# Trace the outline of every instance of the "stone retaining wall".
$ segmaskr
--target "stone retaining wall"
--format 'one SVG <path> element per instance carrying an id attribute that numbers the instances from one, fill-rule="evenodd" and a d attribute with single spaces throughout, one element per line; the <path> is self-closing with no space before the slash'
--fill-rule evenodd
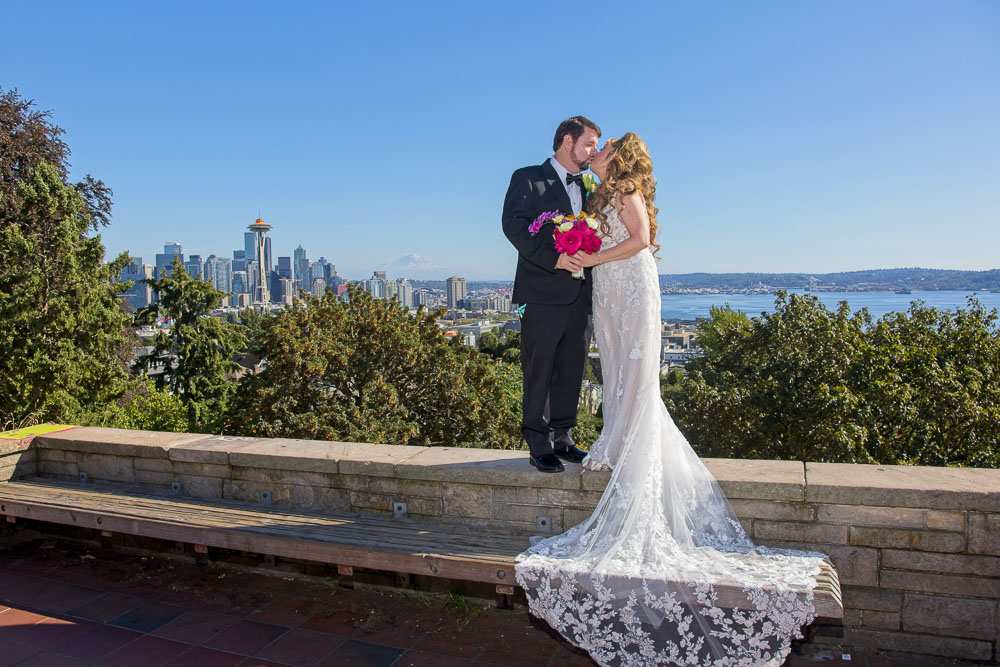
<path id="1" fill-rule="evenodd" d="M 705 463 L 718 480 L 754 541 L 767 545 L 823 551 L 831 556 L 840 576 L 845 610 L 842 639 L 823 625 L 814 626 L 811 641 L 987 662 L 999 660 L 1000 632 L 1000 470 L 936 468 L 709 459 Z M 90 482 L 154 486 L 166 491 L 178 481 L 185 496 L 260 501 L 261 491 L 269 491 L 274 504 L 316 509 L 391 514 L 396 503 L 405 503 L 409 518 L 472 522 L 538 535 L 540 523 L 557 533 L 589 516 L 608 480 L 608 473 L 592 473 L 571 465 L 563 474 L 540 474 L 528 466 L 524 452 L 247 438 L 83 428 L 37 437 L 28 447 L 0 449 L 0 481 L 31 474 L 77 480 L 85 472 Z"/>

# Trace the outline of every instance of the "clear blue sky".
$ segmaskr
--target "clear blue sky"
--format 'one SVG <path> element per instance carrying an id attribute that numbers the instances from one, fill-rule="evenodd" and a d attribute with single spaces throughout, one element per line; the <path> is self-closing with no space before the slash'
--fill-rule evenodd
<path id="1" fill-rule="evenodd" d="M 73 152 L 73 176 L 92 173 L 115 189 L 114 222 L 102 235 L 110 255 L 127 249 L 150 263 L 165 241 L 181 242 L 186 253 L 230 255 L 259 211 L 271 225 L 275 255 L 289 255 L 300 242 L 313 260 L 323 254 L 347 277 L 367 277 L 376 266 L 411 252 L 469 278 L 510 278 L 516 257 L 500 230 L 500 208 L 511 170 L 549 157 L 553 130 L 561 119 L 581 112 L 599 123 L 608 137 L 636 130 L 650 147 L 659 183 L 661 272 L 832 271 L 910 266 L 979 270 L 1000 267 L 1000 4 L 993 0 L 943 0 L 692 2 L 293 2 L 1 2 L 0 83 L 52 110 Z"/>

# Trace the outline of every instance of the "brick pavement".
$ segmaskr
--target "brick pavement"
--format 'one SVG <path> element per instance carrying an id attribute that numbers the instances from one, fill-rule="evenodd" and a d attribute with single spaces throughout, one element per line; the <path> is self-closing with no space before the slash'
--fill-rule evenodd
<path id="1" fill-rule="evenodd" d="M 125 667 L 164 665 L 190 667 L 270 666 L 471 667 L 478 665 L 518 667 L 587 667 L 595 664 L 521 611 L 504 611 L 465 604 L 463 599 L 366 589 L 348 590 L 315 578 L 293 577 L 225 566 L 205 566 L 178 559 L 141 555 L 47 540 L 0 551 L 0 665 L 51 667 L 82 665 Z M 841 658 L 804 648 L 786 662 L 789 667 L 842 662 Z M 856 654 L 848 664 L 880 667 L 912 665 Z"/>

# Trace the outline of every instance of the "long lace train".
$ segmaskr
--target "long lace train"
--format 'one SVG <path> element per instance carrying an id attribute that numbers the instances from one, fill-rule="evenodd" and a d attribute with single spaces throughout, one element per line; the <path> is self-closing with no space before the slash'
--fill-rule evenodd
<path id="1" fill-rule="evenodd" d="M 530 610 L 603 665 L 747 665 L 780 664 L 790 650 L 790 642 L 814 617 L 813 590 L 823 554 L 766 549 L 753 545 L 718 485 L 674 424 L 659 396 L 660 317 L 658 279 L 653 257 L 646 249 L 630 259 L 598 266 L 593 273 L 595 326 L 604 374 L 605 428 L 591 451 L 591 461 L 612 466 L 611 478 L 592 516 L 564 533 L 536 543 L 517 558 L 516 578 L 527 594 Z M 626 230 L 611 210 L 612 233 L 604 249 L 627 238 Z"/>

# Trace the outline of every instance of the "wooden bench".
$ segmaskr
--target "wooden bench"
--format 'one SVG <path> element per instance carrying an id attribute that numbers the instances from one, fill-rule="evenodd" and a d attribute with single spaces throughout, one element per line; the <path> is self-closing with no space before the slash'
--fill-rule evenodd
<path id="1" fill-rule="evenodd" d="M 342 575 L 352 575 L 353 567 L 492 584 L 500 595 L 512 595 L 516 582 L 514 575 L 514 557 L 529 546 L 529 537 L 495 529 L 376 516 L 307 512 L 273 506 L 218 499 L 206 500 L 158 494 L 147 488 L 106 487 L 30 476 L 0 484 L 0 514 L 9 522 L 25 519 L 94 529 L 108 536 L 116 533 L 162 539 L 195 545 L 195 551 L 203 553 L 210 547 L 325 563 L 337 566 Z M 843 618 L 839 582 L 833 565 L 826 561 L 813 596 L 818 617 Z M 740 587 L 717 587 L 720 606 L 746 608 L 751 604 Z"/>

